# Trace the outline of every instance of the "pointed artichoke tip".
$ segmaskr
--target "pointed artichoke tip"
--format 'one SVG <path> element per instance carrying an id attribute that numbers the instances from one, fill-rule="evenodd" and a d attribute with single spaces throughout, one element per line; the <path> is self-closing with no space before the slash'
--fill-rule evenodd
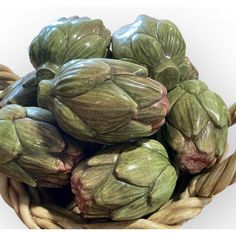
<path id="1" fill-rule="evenodd" d="M 36 186 L 37 188 L 37 180 L 36 180 L 32 178 L 29 178 L 26 180 L 19 181 L 21 180 L 18 181 L 25 183 L 30 186 L 35 188 Z"/>

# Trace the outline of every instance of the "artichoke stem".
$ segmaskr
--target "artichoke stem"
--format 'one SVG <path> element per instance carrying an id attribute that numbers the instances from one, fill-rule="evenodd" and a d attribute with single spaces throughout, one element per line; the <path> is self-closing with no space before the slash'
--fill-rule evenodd
<path id="1" fill-rule="evenodd" d="M 50 63 L 48 62 L 44 64 L 39 67 L 36 73 L 37 79 L 40 81 L 45 80 L 49 80 L 53 78 L 57 72 L 59 68 L 56 64 Z"/>
<path id="2" fill-rule="evenodd" d="M 165 85 L 165 86 L 167 89 L 168 90 L 172 89 L 178 83 L 180 79 L 180 72 L 178 68 L 175 63 L 174 64 L 171 60 L 167 59 L 168 60 L 165 60 L 155 68 L 154 74 L 154 78 L 158 81 Z"/>
<path id="3" fill-rule="evenodd" d="M 53 108 L 54 100 L 50 95 L 51 93 L 51 85 L 50 81 L 44 80 L 40 82 L 38 88 L 38 94 L 37 98 L 39 107 L 50 110 L 50 108 Z"/>

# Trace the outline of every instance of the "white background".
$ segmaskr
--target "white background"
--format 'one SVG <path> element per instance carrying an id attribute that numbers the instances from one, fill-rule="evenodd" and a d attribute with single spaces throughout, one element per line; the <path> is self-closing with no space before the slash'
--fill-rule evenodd
<path id="1" fill-rule="evenodd" d="M 204 7 L 186 7 L 183 5 L 179 7 L 153 7 L 148 4 L 149 8 L 141 7 L 128 7 L 118 8 L 92 7 L 87 8 L 77 7 L 57 7 L 49 8 L 20 6 L 7 8 L 1 7 L 0 22 L 0 64 L 4 64 L 10 67 L 16 74 L 23 75 L 33 70 L 28 57 L 28 48 L 32 39 L 36 36 L 43 27 L 48 24 L 63 16 L 67 17 L 72 15 L 87 16 L 91 18 L 99 18 L 103 20 L 106 27 L 113 32 L 122 26 L 131 22 L 140 14 L 146 14 L 159 19 L 168 19 L 174 22 L 178 27 L 182 33 L 187 45 L 187 54 L 200 73 L 200 79 L 206 82 L 210 89 L 220 94 L 229 106 L 236 101 L 236 78 L 235 74 L 236 68 L 236 19 L 235 8 L 231 6 L 227 7 L 227 2 L 224 6 L 217 7 L 216 4 Z M 215 197 L 214 201 L 207 206 L 199 216 L 185 224 L 183 228 L 193 229 L 224 228 L 236 229 L 236 185 L 230 187 Z M 0 197 L 0 229 L 21 229 L 25 228 L 15 214 Z M 230 128 L 229 137 L 230 154 L 236 149 L 236 127 Z"/>

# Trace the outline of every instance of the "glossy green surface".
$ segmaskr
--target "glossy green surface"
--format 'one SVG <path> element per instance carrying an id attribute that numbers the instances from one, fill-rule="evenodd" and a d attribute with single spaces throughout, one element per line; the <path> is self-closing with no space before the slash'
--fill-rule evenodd
<path id="1" fill-rule="evenodd" d="M 157 210 L 169 200 L 174 190 L 177 178 L 176 170 L 170 163 L 165 149 L 160 143 L 154 140 L 141 140 L 132 144 L 128 144 L 108 147 L 99 152 L 89 159 L 79 163 L 75 170 L 73 171 L 71 183 L 72 185 L 72 190 L 76 196 L 76 200 L 81 213 L 85 218 L 110 218 L 117 221 L 134 219 L 139 218 Z"/>
<path id="2" fill-rule="evenodd" d="M 30 59 L 32 64 L 37 71 L 37 76 L 39 80 L 46 79 L 52 79 L 60 66 L 69 61 L 75 59 L 83 58 L 106 57 L 109 47 L 111 38 L 111 34 L 109 30 L 105 28 L 102 21 L 98 19 L 92 20 L 87 17 L 81 17 L 73 16 L 75 17 L 63 18 L 43 28 L 40 32 L 34 39 L 30 45 L 29 52 Z"/>
<path id="3" fill-rule="evenodd" d="M 134 22 L 121 28 L 112 35 L 112 51 L 114 58 L 133 62 L 147 67 L 150 77 L 164 84 L 169 91 L 172 88 L 182 80 L 189 79 L 197 79 L 197 71 L 185 57 L 186 46 L 183 38 L 177 27 L 171 22 L 167 20 L 160 20 L 144 15 L 140 15 Z"/>
<path id="4" fill-rule="evenodd" d="M 157 131 L 159 127 L 163 125 L 168 108 L 167 92 L 165 88 L 162 84 L 147 77 L 147 70 L 141 66 L 127 62 L 109 59 L 90 59 L 86 60 L 74 60 L 64 65 L 54 79 L 41 81 L 39 85 L 38 94 L 38 102 L 41 107 L 48 109 L 54 113 L 59 124 L 63 130 L 79 140 L 90 141 L 105 143 L 117 143 L 131 140 L 137 138 L 149 136 Z"/>
<path id="5" fill-rule="evenodd" d="M 66 136 L 62 135 L 61 131 L 56 126 L 54 116 L 50 112 L 40 108 L 34 107 L 25 108 L 16 104 L 12 105 L 8 105 L 0 109 L 0 171 L 9 176 L 17 181 L 25 183 L 32 186 L 56 187 L 60 187 L 67 184 L 70 176 L 71 168 L 73 167 L 74 161 L 78 161 L 81 155 L 82 148 L 73 140 Z"/>
<path id="6" fill-rule="evenodd" d="M 198 77 L 199 75 L 197 70 L 191 62 L 188 57 L 185 57 L 184 61 L 183 62 L 179 67 L 180 73 L 180 82 L 187 80 L 194 80 L 198 79 Z"/>
<path id="7" fill-rule="evenodd" d="M 206 84 L 198 80 L 183 81 L 182 83 L 169 92 L 168 96 L 170 104 L 170 111 L 167 116 L 166 124 L 162 131 L 166 140 L 176 153 L 176 157 L 182 169 L 191 173 L 198 173 L 203 169 L 213 166 L 218 158 L 219 158 L 225 153 L 227 140 L 228 128 L 230 121 L 229 113 L 226 105 L 222 99 L 215 93 L 209 90 Z"/>
<path id="8" fill-rule="evenodd" d="M 16 104 L 24 106 L 37 106 L 37 90 L 38 82 L 36 79 L 36 75 L 35 71 L 30 73 L 13 83 L 2 91 L 0 95 L 0 107 L 2 107 L 9 104 Z"/>

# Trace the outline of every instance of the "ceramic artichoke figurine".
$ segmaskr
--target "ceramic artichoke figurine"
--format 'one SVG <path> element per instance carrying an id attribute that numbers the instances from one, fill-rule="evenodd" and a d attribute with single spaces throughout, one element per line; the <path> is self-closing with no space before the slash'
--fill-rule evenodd
<path id="1" fill-rule="evenodd" d="M 186 68 L 192 71 L 192 65 L 186 67 L 185 55 L 186 47 L 185 42 L 178 28 L 171 22 L 167 20 L 160 20 L 144 15 L 140 15 L 134 22 L 121 28 L 112 35 L 112 51 L 114 58 L 125 60 L 146 66 L 148 69 L 150 77 L 164 84 L 168 91 L 185 78 L 183 78 Z M 190 75 L 192 73 L 186 72 Z"/>
<path id="2" fill-rule="evenodd" d="M 33 72 L 29 73 L 25 76 L 19 79 L 13 83 L 5 89 L 4 89 L 0 95 L 0 107 L 2 107 L 9 104 L 16 104 L 24 106 L 37 106 L 37 90 L 38 82 L 36 79 L 36 74 L 34 70 Z"/>
<path id="3" fill-rule="evenodd" d="M 99 59 L 76 60 L 69 62 L 62 67 L 60 72 L 51 80 L 44 80 L 40 82 L 38 92 L 38 98 L 39 106 L 48 109 L 54 113 L 61 129 L 79 140 L 106 143 L 117 143 L 131 140 L 137 138 L 149 136 L 154 133 L 164 124 L 168 106 L 167 93 L 165 88 L 162 84 L 147 77 L 147 70 L 141 66 L 127 62 L 109 59 L 103 59 Z"/>
<path id="4" fill-rule="evenodd" d="M 116 221 L 127 220 L 139 218 L 157 210 L 168 201 L 172 194 L 176 184 L 177 176 L 175 168 L 170 163 L 165 149 L 158 141 L 150 140 L 141 140 L 131 144 L 112 146 L 101 151 L 92 157 L 79 163 L 73 172 L 71 181 L 72 189 L 76 197 L 77 204 L 82 215 L 86 218 L 110 218 Z"/>
<path id="5" fill-rule="evenodd" d="M 72 167 L 82 158 L 82 149 L 75 140 L 70 137 L 63 135 L 55 125 L 55 120 L 51 112 L 35 107 L 31 107 L 25 108 L 16 104 L 3 107 L 0 111 L 0 171 L 14 179 L 32 186 L 56 187 L 60 187 L 68 184 Z"/>
<path id="6" fill-rule="evenodd" d="M 37 78 L 40 80 L 53 78 L 59 67 L 65 63 L 73 59 L 85 58 L 106 57 L 109 47 L 111 38 L 111 34 L 109 30 L 105 28 L 102 21 L 98 19 L 92 20 L 87 17 L 79 17 L 76 16 L 68 18 L 61 18 L 56 22 L 45 27 L 41 31 L 38 36 L 35 37 L 30 46 L 29 53 L 30 59 L 32 64 L 37 71 Z"/>
<path id="7" fill-rule="evenodd" d="M 230 116 L 226 105 L 222 99 L 216 94 L 208 89 L 206 84 L 198 80 L 191 80 L 183 82 L 168 93 L 168 96 L 170 104 L 170 111 L 167 116 L 166 123 L 162 131 L 162 133 L 165 139 L 175 152 L 175 156 L 182 170 L 192 173 L 197 173 L 204 169 L 213 166 L 218 158 L 222 157 L 226 150 L 228 127 L 230 123 Z"/>

